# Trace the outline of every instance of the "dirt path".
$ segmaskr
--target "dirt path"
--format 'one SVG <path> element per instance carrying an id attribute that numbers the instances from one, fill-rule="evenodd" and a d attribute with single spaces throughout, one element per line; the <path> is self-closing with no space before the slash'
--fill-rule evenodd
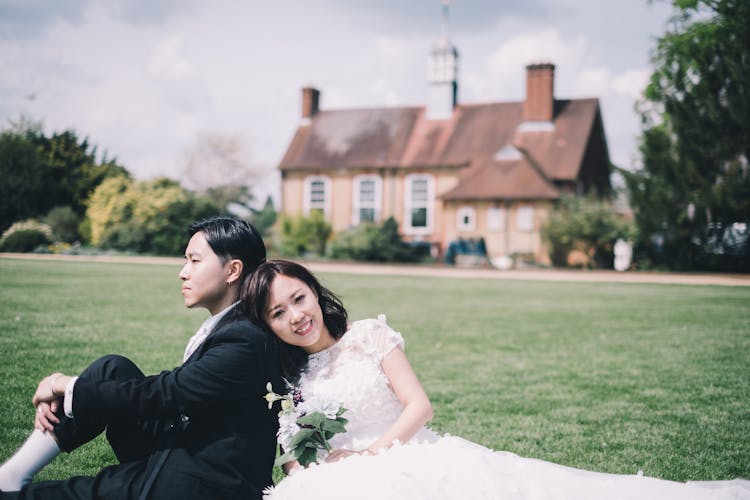
<path id="1" fill-rule="evenodd" d="M 477 269 L 464 269 L 444 266 L 377 264 L 324 261 L 312 261 L 304 263 L 315 272 L 329 272 L 365 275 L 430 276 L 439 277 L 526 280 L 588 282 L 605 282 L 721 285 L 728 286 L 750 286 L 750 275 L 746 274 L 673 273 L 651 272 L 582 271 L 578 270 L 547 270 L 537 269 L 515 270 Z M 0 253 L 0 258 L 69 261 L 157 264 L 180 266 L 184 259 L 169 257 L 123 256 L 78 256 L 43 254 L 26 254 Z"/>

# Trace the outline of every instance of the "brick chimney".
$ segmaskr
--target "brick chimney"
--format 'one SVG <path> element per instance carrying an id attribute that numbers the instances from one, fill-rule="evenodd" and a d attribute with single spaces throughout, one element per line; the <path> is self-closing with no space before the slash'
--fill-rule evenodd
<path id="1" fill-rule="evenodd" d="M 319 106 L 320 92 L 316 89 L 312 87 L 304 87 L 302 90 L 302 120 L 309 121 L 319 110 Z"/>
<path id="2" fill-rule="evenodd" d="M 527 73 L 526 90 L 526 99 L 524 103 L 524 122 L 552 122 L 554 117 L 554 72 L 555 66 L 551 63 L 539 63 L 526 66 Z"/>

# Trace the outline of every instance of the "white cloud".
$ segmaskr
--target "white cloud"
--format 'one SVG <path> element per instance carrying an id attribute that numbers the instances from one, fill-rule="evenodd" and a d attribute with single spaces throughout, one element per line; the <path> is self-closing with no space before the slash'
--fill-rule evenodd
<path id="1" fill-rule="evenodd" d="M 149 60 L 147 68 L 149 73 L 154 76 L 161 78 L 172 79 L 182 79 L 194 75 L 194 67 L 187 61 L 182 53 L 182 39 L 178 36 L 173 36 L 156 46 Z"/>
<path id="2" fill-rule="evenodd" d="M 651 74 L 651 70 L 646 68 L 640 68 L 626 71 L 612 79 L 612 88 L 615 92 L 634 99 L 640 98 L 647 84 Z"/>

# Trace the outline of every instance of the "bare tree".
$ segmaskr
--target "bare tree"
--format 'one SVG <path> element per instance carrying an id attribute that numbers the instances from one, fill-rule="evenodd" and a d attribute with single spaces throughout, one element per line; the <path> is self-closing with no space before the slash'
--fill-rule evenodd
<path id="1" fill-rule="evenodd" d="M 197 135 L 194 145 L 186 151 L 181 179 L 185 187 L 197 191 L 210 198 L 220 206 L 228 210 L 239 207 L 241 211 L 251 211 L 255 200 L 252 189 L 254 185 L 260 184 L 268 174 L 267 169 L 259 165 L 254 165 L 249 161 L 250 155 L 245 143 L 239 135 L 214 132 L 204 132 Z"/>

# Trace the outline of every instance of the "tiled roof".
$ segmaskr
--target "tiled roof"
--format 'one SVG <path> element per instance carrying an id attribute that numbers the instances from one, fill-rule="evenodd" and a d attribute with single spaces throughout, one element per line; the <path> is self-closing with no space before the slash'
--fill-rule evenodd
<path id="1" fill-rule="evenodd" d="M 598 99 L 555 100 L 554 126 L 539 127 L 523 125 L 523 102 L 509 102 L 458 105 L 449 120 L 426 120 L 424 107 L 385 108 L 318 111 L 307 124 L 299 127 L 279 167 L 283 170 L 384 167 L 413 169 L 423 167 L 445 167 L 468 166 L 462 170 L 459 184 L 443 197 L 450 199 L 517 198 L 556 198 L 559 194 L 554 181 L 576 181 L 590 137 L 599 112 Z M 515 158 L 503 156 L 514 148 L 523 154 Z"/>

